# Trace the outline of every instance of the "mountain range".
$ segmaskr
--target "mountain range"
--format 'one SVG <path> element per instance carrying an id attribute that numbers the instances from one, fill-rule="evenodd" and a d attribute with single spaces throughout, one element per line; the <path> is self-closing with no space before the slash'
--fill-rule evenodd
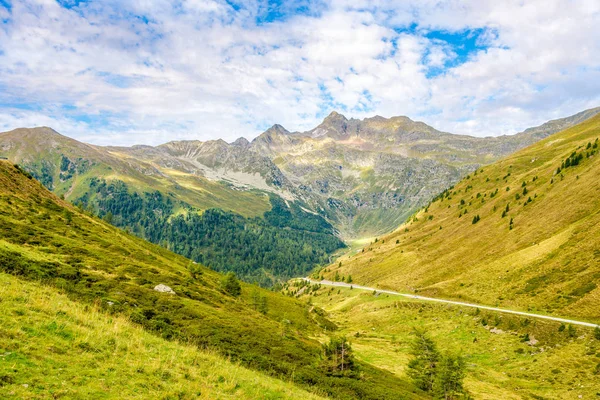
<path id="1" fill-rule="evenodd" d="M 0 317 L 0 398 L 92 397 L 227 398 L 327 398 L 348 399 L 445 398 L 450 389 L 450 398 L 588 398 L 598 393 L 600 327 L 589 329 L 589 322 L 598 323 L 600 223 L 600 114 L 593 109 L 565 120 L 554 121 L 507 138 L 469 138 L 418 128 L 411 139 L 385 151 L 371 119 L 353 122 L 335 114 L 330 119 L 344 122 L 335 129 L 292 134 L 277 126 L 253 141 L 172 142 L 161 146 L 101 147 L 76 142 L 47 128 L 17 130 L 0 135 L 0 168 L 0 300 L 4 311 Z M 351 168 L 359 170 L 367 155 L 376 154 L 385 169 L 387 156 L 402 157 L 408 165 L 437 165 L 455 169 L 460 177 L 421 203 L 413 202 L 410 215 L 392 231 L 346 249 L 342 241 L 344 208 L 328 204 L 349 202 L 350 194 L 342 190 L 336 200 L 316 191 L 317 176 Z M 269 286 L 314 269 L 313 278 L 347 282 L 347 287 L 336 288 L 295 279 L 282 283 L 280 291 L 269 291 L 212 270 L 205 266 Z M 378 169 L 355 180 L 371 190 L 373 204 L 393 192 L 378 184 L 386 176 Z M 471 303 L 472 307 L 424 302 L 410 293 Z M 417 371 L 425 353 L 429 360 L 424 371 L 436 378 L 432 387 L 423 386 Z M 355 154 L 341 165 L 317 161 L 325 153 L 330 161 L 343 154 Z M 542 318 L 547 315 L 580 321 L 578 326 Z M 291 172 L 303 163 L 313 177 Z M 412 173 L 396 179 L 415 186 Z M 497 310 L 526 311 L 528 316 L 502 313 Z M 503 157 L 498 151 L 525 146 Z M 391 289 L 409 296 L 396 296 L 381 289 Z M 432 146 L 416 157 L 427 141 Z M 481 166 L 485 157 L 499 159 Z M 381 216 L 392 216 L 382 204 Z M 375 227 L 377 218 L 364 219 Z M 440 177 L 434 169 L 428 179 Z M 367 291 L 353 284 L 374 287 Z"/>
<path id="2" fill-rule="evenodd" d="M 0 156 L 20 165 L 56 194 L 113 224 L 219 271 L 234 271 L 245 280 L 267 286 L 307 273 L 316 266 L 327 263 L 332 255 L 356 239 L 383 234 L 394 229 L 434 196 L 484 164 L 488 164 L 561 130 L 570 127 L 599 113 L 599 107 L 508 136 L 482 138 L 446 133 L 406 117 L 349 119 L 334 111 L 318 126 L 306 132 L 291 132 L 276 124 L 251 141 L 241 138 L 230 144 L 222 140 L 200 141 L 174 141 L 159 146 L 105 147 L 78 142 L 49 128 L 22 128 L 0 134 Z"/>

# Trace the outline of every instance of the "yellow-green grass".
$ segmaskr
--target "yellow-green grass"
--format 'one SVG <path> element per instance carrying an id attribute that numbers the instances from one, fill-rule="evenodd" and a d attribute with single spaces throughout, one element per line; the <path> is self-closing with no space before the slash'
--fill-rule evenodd
<path id="1" fill-rule="evenodd" d="M 244 368 L 209 351 L 202 351 L 194 346 L 158 338 L 123 317 L 105 314 L 98 306 L 90 306 L 75 302 L 56 290 L 0 273 L 0 379 L 0 398 L 7 399 L 126 399 L 141 398 L 164 399 L 318 399 L 316 395 L 304 391 L 287 382 L 281 381 Z"/>
<path id="2" fill-rule="evenodd" d="M 365 246 L 363 252 L 342 257 L 323 274 L 330 279 L 338 272 L 342 277 L 350 274 L 357 283 L 405 292 L 416 291 L 425 295 L 466 300 L 484 304 L 581 318 L 599 322 L 600 290 L 597 286 L 600 279 L 600 153 L 587 157 L 594 149 L 587 149 L 600 135 L 600 117 L 596 116 L 574 127 L 554 135 L 494 164 L 484 167 L 461 181 L 444 196 L 423 209 L 393 233 Z M 579 165 L 564 169 L 556 175 L 557 168 L 574 151 L 585 154 Z M 473 217 L 479 215 L 480 221 L 473 225 Z M 509 211 L 502 217 L 508 203 Z M 524 195 L 523 181 L 528 193 Z M 513 218 L 513 229 L 508 228 Z"/>
<path id="3" fill-rule="evenodd" d="M 466 358 L 467 368 L 466 387 L 475 399 L 564 399 L 595 398 L 600 391 L 600 381 L 596 372 L 600 361 L 600 341 L 594 338 L 593 329 L 579 328 L 569 336 L 568 328 L 559 333 L 560 323 L 535 320 L 489 312 L 481 312 L 456 306 L 422 303 L 385 294 L 376 296 L 369 292 L 353 289 L 323 287 L 310 296 L 311 302 L 327 311 L 330 319 L 337 323 L 340 328 L 340 333 L 347 336 L 358 359 L 378 366 L 402 377 L 406 375 L 414 329 L 426 330 L 436 343 L 441 351 L 460 354 Z M 523 342 L 525 333 L 539 342 L 531 346 Z"/>
<path id="4" fill-rule="evenodd" d="M 6 161 L 0 161 L 0 270 L 63 292 L 71 299 L 89 307 L 93 305 L 112 315 L 127 318 L 154 336 L 192 344 L 199 348 L 208 348 L 260 373 L 295 383 L 301 388 L 319 394 L 325 393 L 335 398 L 348 399 L 359 397 L 372 399 L 421 398 L 410 383 L 374 366 L 361 364 L 361 378 L 331 376 L 322 369 L 322 350 L 320 344 L 311 338 L 336 328 L 319 311 L 297 300 L 241 282 L 241 295 L 237 296 L 221 285 L 222 276 L 158 246 L 146 242 L 86 214 L 55 196 L 21 170 Z M 172 288 L 175 294 L 157 292 L 153 287 L 161 283 Z M 26 336 L 13 338 L 24 347 L 29 342 Z M 18 320 L 18 316 L 10 314 L 5 318 Z"/>

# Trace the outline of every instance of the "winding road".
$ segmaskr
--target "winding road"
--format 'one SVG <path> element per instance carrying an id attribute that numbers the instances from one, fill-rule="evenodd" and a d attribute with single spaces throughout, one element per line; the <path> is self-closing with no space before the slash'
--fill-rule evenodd
<path id="1" fill-rule="evenodd" d="M 327 286 L 340 287 L 344 287 L 362 290 L 372 291 L 414 299 L 416 300 L 443 303 L 480 309 L 535 318 L 549 320 L 569 324 L 595 328 L 600 326 L 596 324 L 592 323 L 556 317 L 506 309 L 493 307 L 470 303 L 427 297 L 422 296 L 391 291 L 342 282 L 337 282 L 325 280 L 319 281 L 308 278 L 301 278 L 304 280 L 309 282 Z"/>

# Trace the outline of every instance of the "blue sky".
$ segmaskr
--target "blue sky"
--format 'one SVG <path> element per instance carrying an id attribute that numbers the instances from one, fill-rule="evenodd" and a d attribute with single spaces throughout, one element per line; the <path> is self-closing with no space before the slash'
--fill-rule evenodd
<path id="1" fill-rule="evenodd" d="M 0 130 L 46 125 L 74 138 L 100 144 L 154 144 L 177 139 L 252 138 L 276 122 L 293 131 L 313 128 L 333 109 L 352 117 L 407 115 L 445 131 L 482 136 L 514 133 L 539 123 L 600 105 L 600 3 L 594 0 L 498 1 L 420 0 L 332 0 L 312 1 L 200 0 L 156 1 L 116 0 L 88 1 L 73 0 L 0 0 Z"/>

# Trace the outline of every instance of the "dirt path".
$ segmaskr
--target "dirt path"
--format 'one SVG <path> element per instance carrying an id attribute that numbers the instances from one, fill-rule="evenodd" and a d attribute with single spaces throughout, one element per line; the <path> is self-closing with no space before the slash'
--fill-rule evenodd
<path id="1" fill-rule="evenodd" d="M 592 323 L 550 316 L 493 307 L 470 303 L 461 302 L 428 297 L 380 289 L 342 282 L 336 282 L 325 280 L 319 281 L 306 278 L 301 278 L 304 280 L 313 283 L 317 283 L 325 286 L 342 287 L 351 287 L 355 289 L 371 291 L 375 291 L 378 293 L 382 293 L 400 296 L 423 301 L 428 301 L 455 305 L 469 307 L 498 312 L 523 316 L 560 322 L 568 324 L 583 326 L 594 328 L 600 326 L 596 324 Z"/>

